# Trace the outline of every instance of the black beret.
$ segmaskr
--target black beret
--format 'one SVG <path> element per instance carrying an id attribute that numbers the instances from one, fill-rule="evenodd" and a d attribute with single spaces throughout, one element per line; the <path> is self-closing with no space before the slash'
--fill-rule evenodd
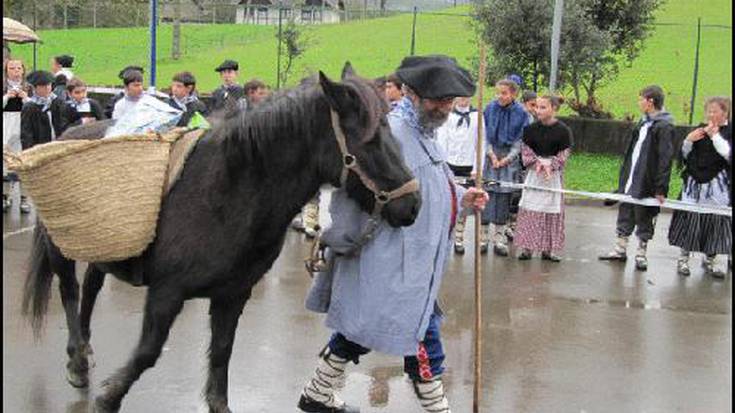
<path id="1" fill-rule="evenodd" d="M 54 78 L 53 74 L 47 71 L 40 70 L 38 71 L 34 71 L 28 74 L 26 78 L 27 82 L 33 86 L 36 86 L 53 84 L 55 78 Z"/>
<path id="2" fill-rule="evenodd" d="M 54 58 L 58 64 L 65 68 L 71 68 L 74 60 L 74 57 L 67 55 L 59 55 L 61 56 L 57 56 Z"/>
<path id="3" fill-rule="evenodd" d="M 68 81 L 67 77 L 62 73 L 59 74 L 55 76 L 53 83 L 53 87 L 55 88 L 58 86 L 66 86 L 66 85 Z"/>
<path id="4" fill-rule="evenodd" d="M 220 72 L 226 70 L 233 70 L 237 71 L 239 68 L 239 66 L 238 62 L 231 60 L 226 60 L 216 68 L 215 71 Z"/>
<path id="5" fill-rule="evenodd" d="M 471 75 L 467 70 L 459 66 L 454 58 L 442 55 L 431 55 L 429 56 L 411 56 L 404 58 L 400 66 L 396 71 L 397 77 L 406 84 L 421 98 L 434 99 L 439 99 L 455 97 L 470 97 L 474 95 L 476 87 Z"/>
<path id="6" fill-rule="evenodd" d="M 127 66 L 120 71 L 118 75 L 118 78 L 122 80 L 124 77 L 125 73 L 129 70 L 134 70 L 139 72 L 142 74 L 144 73 L 144 69 L 142 67 L 138 66 L 130 65 L 132 66 Z"/>

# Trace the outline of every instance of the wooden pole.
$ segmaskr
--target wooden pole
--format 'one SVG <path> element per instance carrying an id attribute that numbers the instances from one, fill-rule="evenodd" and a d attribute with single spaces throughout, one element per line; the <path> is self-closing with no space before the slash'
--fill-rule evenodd
<path id="1" fill-rule="evenodd" d="M 481 211 L 475 211 L 475 308 L 474 373 L 473 406 L 472 413 L 478 413 L 481 399 L 482 367 L 482 284 L 481 257 Z M 485 46 L 481 39 L 480 47 L 477 100 L 477 114 L 478 122 L 476 148 L 476 167 L 475 186 L 478 190 L 482 190 L 482 169 L 484 153 L 483 152 L 483 92 L 485 80 L 486 64 L 486 55 Z"/>

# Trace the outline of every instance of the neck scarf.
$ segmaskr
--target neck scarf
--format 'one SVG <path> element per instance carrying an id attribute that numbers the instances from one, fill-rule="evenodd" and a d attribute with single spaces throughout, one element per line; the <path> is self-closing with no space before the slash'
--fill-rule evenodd
<path id="1" fill-rule="evenodd" d="M 528 117 L 522 106 L 515 101 L 507 106 L 501 106 L 497 100 L 493 100 L 488 106 L 485 111 L 484 116 L 486 124 L 486 132 L 487 139 L 490 145 L 495 146 L 499 145 L 506 146 L 513 145 L 517 140 L 521 138 L 523 129 L 528 124 Z"/>
<path id="2" fill-rule="evenodd" d="M 453 109 L 453 113 L 459 116 L 459 119 L 457 123 L 457 128 L 461 127 L 464 122 L 467 128 L 469 128 L 471 123 L 470 116 L 473 112 L 477 112 L 477 110 L 470 106 L 469 108 L 465 108 L 461 111 L 456 109 L 458 108 Z"/>
<path id="3" fill-rule="evenodd" d="M 42 111 L 45 112 L 49 109 L 52 102 L 57 96 L 52 92 L 48 97 L 42 97 L 37 95 L 33 95 L 30 99 L 31 102 L 37 105 L 42 107 Z"/>
<path id="4" fill-rule="evenodd" d="M 187 110 L 188 105 L 194 102 L 198 101 L 198 97 L 194 94 L 190 94 L 181 99 L 177 98 L 178 97 L 172 96 L 172 97 L 175 103 L 183 110 Z"/>

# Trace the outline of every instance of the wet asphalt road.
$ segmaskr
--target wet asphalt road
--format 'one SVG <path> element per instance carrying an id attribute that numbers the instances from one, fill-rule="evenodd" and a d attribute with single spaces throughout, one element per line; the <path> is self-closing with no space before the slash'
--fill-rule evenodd
<path id="1" fill-rule="evenodd" d="M 613 241 L 615 209 L 571 206 L 567 211 L 567 246 L 563 263 L 553 264 L 535 259 L 523 263 L 511 258 L 484 257 L 483 412 L 727 412 L 732 410 L 732 275 L 722 282 L 703 276 L 697 256 L 691 277 L 683 278 L 675 273 L 676 250 L 665 242 L 670 214 L 661 215 L 649 252 L 650 268 L 647 273 L 634 272 L 632 259 L 625 266 L 598 262 L 595 257 L 608 249 Z M 44 336 L 37 342 L 19 311 L 33 217 L 19 217 L 17 209 L 3 218 L 3 408 L 5 412 L 86 413 L 102 381 L 125 362 L 139 337 L 144 291 L 109 277 L 97 301 L 92 328 L 96 365 L 90 373 L 91 388 L 80 391 L 69 386 L 64 379 L 66 327 L 58 291 L 55 287 Z M 230 406 L 234 412 L 295 412 L 299 391 L 315 367 L 316 355 L 329 337 L 321 316 L 303 310 L 303 300 L 310 281 L 301 264 L 309 245 L 299 233 L 289 231 L 284 250 L 275 265 L 256 288 L 241 317 L 230 368 Z M 209 336 L 206 300 L 189 300 L 175 323 L 161 358 L 132 388 L 123 403 L 122 412 L 207 412 L 201 396 L 205 381 L 206 352 Z M 443 285 L 442 302 L 446 315 L 442 330 L 447 355 L 445 381 L 454 413 L 471 412 L 473 368 L 473 260 L 471 242 L 466 256 L 453 256 Z M 369 412 L 417 413 L 421 411 L 402 372 L 402 359 L 371 353 L 357 366 L 351 366 L 343 398 Z M 76 269 L 81 278 L 85 264 Z"/>

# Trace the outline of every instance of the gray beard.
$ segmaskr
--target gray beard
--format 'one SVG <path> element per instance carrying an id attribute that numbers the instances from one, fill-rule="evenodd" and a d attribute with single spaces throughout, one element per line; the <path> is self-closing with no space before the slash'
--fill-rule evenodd
<path id="1" fill-rule="evenodd" d="M 418 112 L 418 117 L 419 125 L 424 129 L 428 131 L 433 131 L 446 122 L 449 114 L 444 114 L 438 111 L 432 113 L 432 112 L 425 111 L 421 105 L 419 105 Z M 440 117 L 436 116 L 441 113 Z"/>

